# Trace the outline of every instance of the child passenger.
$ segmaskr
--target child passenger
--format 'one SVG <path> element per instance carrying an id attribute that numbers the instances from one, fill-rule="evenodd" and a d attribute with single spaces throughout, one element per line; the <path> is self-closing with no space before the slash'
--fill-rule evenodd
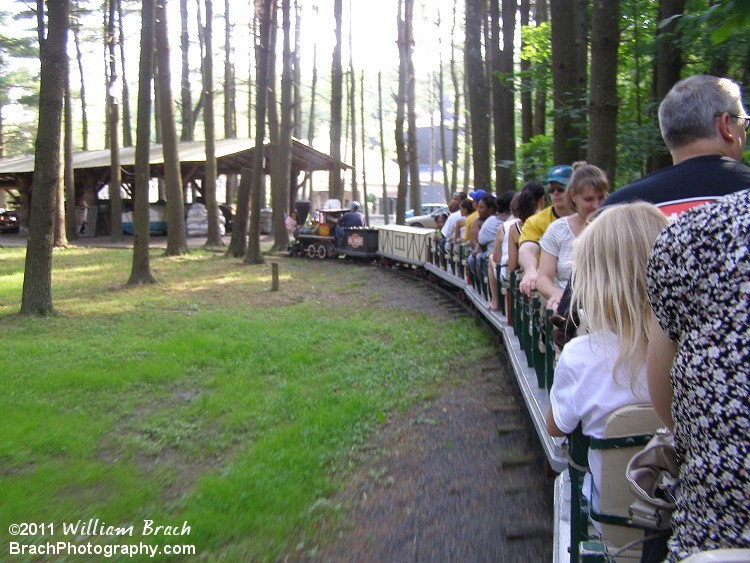
<path id="1" fill-rule="evenodd" d="M 573 339 L 564 346 L 554 373 L 554 381 L 550 393 L 550 405 L 547 415 L 547 430 L 553 437 L 573 433 L 580 421 L 584 435 L 601 439 L 607 418 L 615 409 L 632 404 L 650 403 L 646 375 L 646 355 L 650 314 L 646 283 L 646 268 L 652 244 L 669 222 L 661 211 L 647 202 L 606 207 L 574 242 L 572 309 L 583 310 L 588 326 L 588 334 Z M 595 450 L 589 449 L 589 465 L 594 486 L 593 503 L 597 509 L 601 478 L 601 454 Z"/>

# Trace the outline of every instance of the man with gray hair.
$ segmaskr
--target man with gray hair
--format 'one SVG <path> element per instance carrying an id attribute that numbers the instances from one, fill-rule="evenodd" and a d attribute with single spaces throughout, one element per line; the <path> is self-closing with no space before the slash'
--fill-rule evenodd
<path id="1" fill-rule="evenodd" d="M 739 85 L 729 79 L 706 75 L 696 75 L 677 82 L 659 106 L 659 120 L 662 136 L 672 156 L 674 165 L 657 170 L 610 195 L 602 205 L 631 202 L 638 200 L 654 203 L 668 216 L 675 216 L 689 208 L 750 187 L 750 168 L 740 162 L 744 152 L 750 119 L 743 105 Z"/>

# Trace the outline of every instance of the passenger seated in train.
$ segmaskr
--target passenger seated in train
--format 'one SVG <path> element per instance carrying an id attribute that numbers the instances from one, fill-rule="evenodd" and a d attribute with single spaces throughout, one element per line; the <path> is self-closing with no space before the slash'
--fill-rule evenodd
<path id="1" fill-rule="evenodd" d="M 563 349 L 555 369 L 546 421 L 551 436 L 564 436 L 573 432 L 581 422 L 584 435 L 601 439 L 608 416 L 618 408 L 629 405 L 650 402 L 646 376 L 646 356 L 650 310 L 647 299 L 646 268 L 651 247 L 669 220 L 652 204 L 636 203 L 631 205 L 613 206 L 602 211 L 574 243 L 572 307 L 584 312 L 588 325 L 588 333 L 573 339 Z M 588 461 L 593 483 L 592 505 L 598 510 L 598 493 L 601 481 L 601 452 L 590 448 Z"/>
<path id="2" fill-rule="evenodd" d="M 486 218 L 477 236 L 477 241 L 479 246 L 483 253 L 477 265 L 477 275 L 484 277 L 487 270 L 487 257 L 493 253 L 498 234 L 502 229 L 504 222 L 511 216 L 510 207 L 510 203 L 515 192 L 506 192 L 495 198 L 495 213 Z"/>
<path id="3" fill-rule="evenodd" d="M 459 242 L 468 241 L 467 228 L 467 220 L 469 216 L 476 213 L 475 208 L 475 203 L 471 200 L 467 198 L 461 202 L 459 207 L 460 217 L 455 224 L 455 232 L 453 233 L 452 240 Z"/>
<path id="4" fill-rule="evenodd" d="M 459 191 L 454 193 L 449 204 L 449 211 L 450 213 L 442 229 L 443 237 L 440 242 L 441 244 L 441 251 L 445 251 L 445 243 L 450 240 L 454 240 L 456 223 L 461 217 L 460 208 L 461 202 L 465 200 L 466 196 L 465 192 Z"/>
<path id="5" fill-rule="evenodd" d="M 750 229 L 750 192 L 746 190 L 685 212 L 662 233 L 654 245 L 647 272 L 648 295 L 654 314 L 648 346 L 648 383 L 655 411 L 674 432 L 674 444 L 680 466 L 681 490 L 672 519 L 673 533 L 669 543 L 669 562 L 678 561 L 696 552 L 723 548 L 750 549 L 750 365 L 747 358 L 750 345 L 750 310 L 748 306 L 750 259 L 747 236 Z M 728 560 L 717 556 L 713 561 Z M 746 552 L 742 561 L 750 560 Z"/>
<path id="6" fill-rule="evenodd" d="M 539 242 L 547 228 L 554 220 L 571 214 L 565 200 L 564 191 L 572 173 L 572 167 L 567 165 L 558 165 L 550 169 L 547 178 L 547 184 L 549 191 L 552 205 L 529 218 L 524 224 L 519 242 L 519 263 L 524 273 L 519 288 L 521 292 L 530 297 L 536 287 L 538 272 L 538 261 L 540 249 Z"/>
<path id="7" fill-rule="evenodd" d="M 359 212 L 360 206 L 359 202 L 355 201 L 352 201 L 347 212 L 343 214 L 340 218 L 332 220 L 336 223 L 336 242 L 338 247 L 341 247 L 344 241 L 346 228 L 357 227 L 364 227 L 365 225 L 363 214 Z"/>
<path id="8" fill-rule="evenodd" d="M 473 222 L 479 217 L 478 209 L 479 201 L 487 192 L 481 189 L 472 191 L 468 194 L 468 200 L 473 204 L 473 211 L 469 213 L 466 217 L 464 234 L 462 236 L 463 241 L 470 242 L 470 235 Z"/>
<path id="9" fill-rule="evenodd" d="M 573 172 L 565 191 L 565 201 L 572 214 L 553 221 L 546 230 L 540 241 L 541 251 L 538 270 L 537 289 L 546 300 L 546 307 L 556 311 L 571 274 L 573 258 L 573 242 L 583 231 L 592 214 L 599 208 L 609 192 L 609 183 L 606 173 L 596 166 L 581 161 L 573 164 Z"/>
<path id="10" fill-rule="evenodd" d="M 442 232 L 442 230 L 448 218 L 449 214 L 444 212 L 435 215 L 435 230 L 432 237 L 432 243 L 433 247 L 438 248 L 442 246 L 445 237 Z M 443 264 L 443 258 L 435 257 L 441 267 Z M 441 252 L 438 256 L 442 256 Z"/>
<path id="11" fill-rule="evenodd" d="M 497 217 L 497 200 L 493 194 L 486 194 L 479 200 L 478 207 L 478 216 L 472 224 L 471 228 L 472 232 L 470 239 L 471 251 L 468 258 L 468 267 L 474 275 L 474 279 L 479 279 L 481 276 L 481 264 L 484 262 L 489 242 L 494 242 L 496 231 L 502 223 Z M 485 242 L 480 242 L 480 236 L 485 224 L 489 225 L 481 238 Z"/>
<path id="12" fill-rule="evenodd" d="M 517 270 L 519 266 L 518 254 L 519 252 L 519 241 L 524 223 L 530 217 L 542 210 L 544 205 L 544 188 L 542 184 L 538 182 L 527 182 L 511 203 L 511 209 L 513 214 L 517 219 L 515 226 L 509 231 L 508 258 L 506 270 L 508 274 Z"/>
<path id="13" fill-rule="evenodd" d="M 500 307 L 497 301 L 498 285 L 496 277 L 496 264 L 500 263 L 503 268 L 507 265 L 508 252 L 507 251 L 509 239 L 505 234 L 516 219 L 511 212 L 511 203 L 517 192 L 510 190 L 497 197 L 497 211 L 496 218 L 500 223 L 495 230 L 494 240 L 489 243 L 486 254 L 486 262 L 480 265 L 483 276 L 486 271 L 491 299 L 490 308 L 495 311 Z M 490 228 L 485 224 L 482 230 L 487 229 L 486 234 L 481 231 L 479 236 L 480 242 L 490 234 Z"/>
<path id="14" fill-rule="evenodd" d="M 509 273 L 518 268 L 518 241 L 524 221 L 543 207 L 544 197 L 544 186 L 538 182 L 528 182 L 520 192 L 505 192 L 513 195 L 510 205 L 511 215 L 503 224 L 503 228 L 498 230 L 492 253 L 488 255 L 488 275 L 490 291 L 490 309 L 495 310 L 499 309 L 501 293 L 500 286 L 508 280 Z M 501 265 L 501 275 L 499 280 L 497 277 L 497 264 Z"/>

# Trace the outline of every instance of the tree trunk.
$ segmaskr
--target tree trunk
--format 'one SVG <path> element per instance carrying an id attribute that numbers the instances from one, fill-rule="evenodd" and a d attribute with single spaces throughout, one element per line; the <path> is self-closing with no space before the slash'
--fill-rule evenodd
<path id="1" fill-rule="evenodd" d="M 618 104 L 617 81 L 619 37 L 619 0 L 595 0 L 593 4 L 591 42 L 591 66 L 589 118 L 590 117 L 587 161 L 602 168 L 613 182 L 616 176 L 617 150 L 617 120 Z"/>
<path id="2" fill-rule="evenodd" d="M 239 258 L 244 256 L 247 251 L 247 239 L 251 185 L 253 181 L 253 170 L 249 168 L 242 168 L 241 173 L 237 196 L 237 205 L 230 242 L 226 255 L 232 257 Z"/>
<path id="3" fill-rule="evenodd" d="M 225 53 L 224 68 L 224 128 L 225 138 L 236 138 L 236 132 L 237 128 L 236 119 L 236 99 L 235 76 L 235 70 L 233 62 L 234 56 L 234 51 L 232 45 L 232 26 L 230 16 L 230 0 L 225 0 L 225 36 L 224 49 Z"/>
<path id="4" fill-rule="evenodd" d="M 577 147 L 576 160 L 583 160 L 586 155 L 584 144 L 588 134 L 588 71 L 589 51 L 588 47 L 590 26 L 589 15 L 589 0 L 574 0 L 575 27 L 576 63 L 574 67 L 576 71 L 576 90 L 574 114 L 579 117 L 575 120 L 578 131 L 577 135 L 580 140 Z"/>
<path id="5" fill-rule="evenodd" d="M 503 47 L 500 51 L 499 20 L 496 31 L 497 35 L 493 42 L 498 48 L 496 55 L 497 62 L 493 61 L 493 65 L 499 73 L 500 79 L 496 73 L 493 82 L 493 98 L 496 106 L 494 110 L 495 118 L 494 140 L 495 144 L 495 163 L 496 187 L 498 193 L 509 190 L 515 190 L 515 104 L 513 80 L 514 75 L 513 64 L 514 41 L 516 12 L 518 7 L 517 0 L 502 0 L 502 23 Z M 492 0 L 493 5 L 500 0 Z"/>
<path id="6" fill-rule="evenodd" d="M 349 97 L 350 101 L 349 106 L 351 114 L 350 120 L 352 141 L 351 152 L 351 186 L 352 200 L 357 202 L 360 198 L 357 179 L 357 159 L 356 155 L 357 147 L 357 129 L 356 125 L 357 121 L 356 114 L 356 82 L 352 58 L 350 58 L 350 78 L 351 76 Z"/>
<path id="7" fill-rule="evenodd" d="M 279 180 L 278 199 L 274 198 L 273 213 L 272 217 L 274 238 L 273 250 L 280 251 L 286 251 L 290 242 L 285 222 L 291 187 L 291 156 L 293 117 L 292 91 L 293 87 L 293 64 L 291 48 L 291 11 L 290 0 L 282 0 L 283 52 L 283 64 L 281 86 L 281 119 L 278 149 L 278 168 Z"/>
<path id="8" fill-rule="evenodd" d="M 110 113 L 108 121 L 109 137 L 109 147 L 111 156 L 109 190 L 111 218 L 111 241 L 120 241 L 123 237 L 122 223 L 121 182 L 120 149 L 119 138 L 119 108 L 116 89 L 118 77 L 117 73 L 115 49 L 115 20 L 117 0 L 109 0 L 109 12 L 107 32 L 108 38 L 109 77 L 108 88 L 109 109 Z"/>
<path id="9" fill-rule="evenodd" d="M 78 234 L 76 215 L 76 198 L 73 159 L 73 118 L 72 97 L 70 87 L 70 61 L 68 58 L 68 67 L 65 73 L 65 90 L 64 113 L 65 126 L 64 131 L 64 149 L 63 153 L 64 163 L 64 223 L 66 234 L 66 239 L 63 246 L 67 246 L 69 240 L 77 240 Z M 95 230 L 95 224 L 90 227 Z"/>
<path id="10" fill-rule="evenodd" d="M 181 140 L 185 142 L 193 141 L 194 137 L 194 125 L 190 81 L 189 50 L 190 44 L 188 26 L 188 11 L 187 4 L 188 0 L 179 0 L 181 27 L 180 43 L 181 47 L 181 124 L 182 128 L 181 133 Z"/>
<path id="11" fill-rule="evenodd" d="M 533 112 L 532 89 L 532 83 L 530 75 L 531 67 L 531 62 L 525 58 L 520 59 L 520 91 L 521 113 L 521 143 L 528 143 L 531 139 L 533 135 Z M 522 28 L 528 27 L 530 20 L 530 0 L 520 0 L 520 23 Z M 522 35 L 522 42 L 521 46 L 522 52 L 526 45 Z"/>
<path id="12" fill-rule="evenodd" d="M 390 216 L 390 201 L 388 197 L 387 190 L 385 163 L 386 162 L 383 120 L 382 84 L 382 72 L 378 71 L 378 114 L 380 141 L 382 184 L 382 194 L 383 206 L 384 224 L 389 225 Z"/>
<path id="13" fill-rule="evenodd" d="M 534 99 L 534 114 L 533 135 L 546 135 L 546 119 L 547 105 L 548 83 L 547 77 L 551 72 L 538 72 L 536 75 L 546 77 L 540 80 L 538 79 L 535 86 Z M 548 21 L 547 5 L 546 0 L 536 0 L 535 13 L 536 24 L 539 25 Z"/>
<path id="14" fill-rule="evenodd" d="M 175 111 L 171 88 L 171 71 L 167 8 L 168 0 L 158 0 L 156 8 L 156 55 L 158 59 L 158 79 L 161 94 L 159 98 L 162 133 L 164 164 L 164 183 L 167 206 L 167 243 L 165 256 L 178 256 L 188 253 L 186 232 L 184 199 L 175 120 Z"/>
<path id="15" fill-rule="evenodd" d="M 82 138 L 82 151 L 88 151 L 88 120 L 85 85 L 82 55 L 80 40 L 80 23 L 76 20 L 74 25 L 72 25 L 73 35 L 76 51 L 76 57 L 81 84 L 80 91 Z M 74 5 L 77 9 L 79 3 L 75 2 Z"/>
<path id="16" fill-rule="evenodd" d="M 578 97 L 577 65 L 578 61 L 575 32 L 576 27 L 575 2 L 571 0 L 562 0 L 550 2 L 551 21 L 554 106 L 554 125 L 553 158 L 555 164 L 570 164 L 578 159 L 579 147 L 581 141 L 577 118 L 574 111 L 579 102 Z"/>
<path id="17" fill-rule="evenodd" d="M 288 187 L 282 177 L 280 153 L 280 142 L 281 128 L 277 96 L 277 86 L 276 57 L 278 40 L 276 14 L 277 6 L 273 13 L 274 18 L 270 29 L 267 98 L 267 104 L 268 136 L 270 141 L 269 152 L 269 162 L 271 186 L 271 204 L 274 209 L 278 200 L 283 211 L 286 204 Z M 272 233 L 274 230 L 274 218 L 272 213 Z M 264 202 L 262 208 L 266 206 Z"/>
<path id="18" fill-rule="evenodd" d="M 312 77 L 310 99 L 310 110 L 307 137 L 309 146 L 313 147 L 313 143 L 315 134 L 315 108 L 318 75 L 317 68 L 317 42 L 315 41 L 313 45 L 313 60 Z M 308 178 L 307 197 L 312 201 L 312 189 L 313 185 L 312 180 L 312 172 L 309 173 Z"/>
<path id="19" fill-rule="evenodd" d="M 677 22 L 673 19 L 670 23 L 657 29 L 657 54 L 655 64 L 656 77 L 655 82 L 655 87 L 654 113 L 656 113 L 656 108 L 672 87 L 680 78 L 683 64 L 680 33 L 677 27 Z M 683 13 L 685 8 L 685 0 L 659 0 L 659 23 Z M 652 156 L 649 170 L 653 170 L 671 165 L 672 161 L 670 154 L 665 150 Z"/>
<path id="20" fill-rule="evenodd" d="M 224 49 L 225 53 L 224 70 L 224 139 L 234 139 L 237 135 L 236 87 L 235 67 L 233 63 L 234 55 L 232 44 L 232 36 L 233 26 L 230 19 L 230 0 L 225 0 L 225 38 Z M 225 203 L 230 206 L 233 202 L 237 184 L 237 174 L 230 173 L 226 175 L 225 190 L 226 195 L 225 199 Z"/>
<path id="21" fill-rule="evenodd" d="M 405 220 L 407 187 L 408 183 L 408 166 L 404 133 L 404 128 L 407 81 L 407 52 L 405 22 L 403 15 L 405 0 L 398 0 L 398 17 L 397 21 L 398 29 L 399 70 L 398 93 L 396 99 L 397 109 L 396 113 L 395 136 L 397 159 L 399 170 L 399 179 L 396 203 L 396 224 L 404 224 Z"/>
<path id="22" fill-rule="evenodd" d="M 414 0 L 405 0 L 404 39 L 406 58 L 406 91 L 408 127 L 407 131 L 408 141 L 409 187 L 409 202 L 416 215 L 421 208 L 421 188 L 419 155 L 417 139 L 416 112 L 416 80 L 413 59 L 414 40 L 413 29 L 413 22 Z"/>
<path id="23" fill-rule="evenodd" d="M 452 141 L 452 146 L 453 150 L 452 155 L 451 193 L 456 191 L 458 183 L 458 170 L 459 146 L 458 142 L 459 136 L 459 124 L 462 116 L 460 108 L 460 104 L 462 88 L 462 82 L 459 78 L 457 69 L 455 53 L 455 32 L 457 21 L 457 14 L 456 3 L 454 3 L 451 33 L 451 52 L 450 65 L 451 77 L 454 90 L 453 118 Z M 450 202 L 450 196 L 446 201 Z"/>
<path id="24" fill-rule="evenodd" d="M 118 41 L 120 53 L 122 80 L 122 107 L 123 147 L 133 147 L 131 124 L 130 98 L 128 82 L 126 77 L 125 54 L 125 37 L 123 25 L 122 0 L 117 0 L 118 31 Z"/>
<path id="25" fill-rule="evenodd" d="M 486 74 L 482 54 L 481 40 L 483 32 L 483 0 L 466 0 L 466 22 L 465 26 L 466 38 L 465 42 L 466 74 L 469 102 L 472 136 L 472 160 L 474 172 L 474 187 L 491 192 L 490 151 L 490 127 L 491 117 L 488 112 L 489 110 L 485 85 Z"/>
<path id="26" fill-rule="evenodd" d="M 220 247 L 224 245 L 219 228 L 219 211 L 216 193 L 217 167 L 215 143 L 215 128 L 213 78 L 213 48 L 212 44 L 213 14 L 212 0 L 205 0 L 206 20 L 204 33 L 203 84 L 205 144 L 206 160 L 204 185 L 203 187 L 207 213 L 208 229 L 206 247 Z"/>
<path id="27" fill-rule="evenodd" d="M 446 202 L 450 201 L 451 197 L 450 185 L 448 167 L 448 158 L 446 142 L 446 106 L 444 98 L 445 94 L 445 85 L 444 68 L 442 52 L 442 29 L 441 27 L 442 19 L 439 11 L 437 24 L 439 43 L 439 61 L 438 84 L 438 98 L 440 121 L 439 129 L 440 139 L 440 158 L 443 170 L 443 179 L 444 197 Z"/>
<path id="28" fill-rule="evenodd" d="M 254 38 L 253 44 L 251 43 L 248 55 L 248 86 L 247 109 L 247 124 L 248 138 L 253 138 L 254 132 L 252 117 L 254 113 L 255 102 L 257 94 L 254 90 L 252 78 L 255 72 L 253 65 L 257 55 L 256 51 L 256 47 L 258 32 L 258 15 L 256 10 L 249 24 L 250 32 L 250 36 Z"/>
<path id="29" fill-rule="evenodd" d="M 364 71 L 361 71 L 360 78 L 360 107 L 361 133 L 363 141 L 361 144 L 362 148 L 362 177 L 363 203 L 365 211 L 365 224 L 370 225 L 369 213 L 369 209 L 366 168 L 366 144 L 364 140 L 366 139 L 365 126 L 364 95 L 364 85 L 365 87 Z"/>
<path id="30" fill-rule="evenodd" d="M 264 154 L 265 124 L 269 67 L 269 60 L 271 56 L 270 39 L 271 27 L 275 21 L 275 0 L 255 0 L 256 17 L 259 19 L 260 37 L 256 45 L 256 80 L 258 96 L 256 102 L 256 113 L 255 150 L 253 156 L 253 167 L 252 182 L 250 191 L 251 205 L 248 248 L 244 261 L 250 264 L 264 264 L 260 246 L 260 225 L 261 191 L 263 187 L 264 173 Z"/>
<path id="31" fill-rule="evenodd" d="M 149 203 L 150 164 L 149 160 L 151 124 L 151 98 L 154 69 L 155 0 L 142 0 L 142 21 L 139 72 L 139 86 L 137 108 L 135 160 L 135 183 L 133 192 L 134 208 L 134 235 L 132 268 L 128 284 L 132 285 L 152 283 L 156 281 L 152 274 L 150 265 L 149 242 L 150 238 Z"/>
<path id="32" fill-rule="evenodd" d="M 343 186 L 341 176 L 341 145 L 342 103 L 342 90 L 343 76 L 341 58 L 342 24 L 342 0 L 334 0 L 335 35 L 336 41 L 333 52 L 332 63 L 331 92 L 331 101 L 330 154 L 332 161 L 332 166 L 329 175 L 329 198 L 343 200 Z"/>
<path id="33" fill-rule="evenodd" d="M 301 63 L 300 59 L 301 51 L 301 34 L 302 10 L 298 0 L 294 0 L 295 24 L 295 46 L 293 56 L 293 105 L 294 109 L 293 130 L 293 137 L 296 139 L 301 139 L 302 116 L 301 111 L 302 100 L 301 89 Z"/>
<path id="34" fill-rule="evenodd" d="M 69 24 L 70 4 L 68 0 L 49 3 L 48 32 L 45 38 L 43 31 L 43 20 L 40 20 L 40 87 L 38 131 L 35 150 L 35 162 L 29 233 L 25 264 L 22 300 L 20 313 L 24 315 L 48 315 L 54 312 L 52 300 L 51 275 L 52 270 L 54 205 L 59 188 L 63 181 L 62 157 L 62 123 L 65 83 L 65 74 L 67 67 L 67 39 Z M 38 7 L 41 12 L 44 5 L 40 3 Z"/>

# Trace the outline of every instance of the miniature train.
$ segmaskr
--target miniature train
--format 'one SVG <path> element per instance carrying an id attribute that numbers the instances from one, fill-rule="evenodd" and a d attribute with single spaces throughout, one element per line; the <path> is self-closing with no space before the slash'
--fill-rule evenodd
<path id="1" fill-rule="evenodd" d="M 395 225 L 382 225 L 377 228 L 346 229 L 346 237 L 337 245 L 326 212 L 318 214 L 317 233 L 312 225 L 300 225 L 295 232 L 295 243 L 289 248 L 292 254 L 321 258 L 342 257 L 376 261 L 383 265 L 411 268 L 417 276 L 451 290 L 478 312 L 502 339 L 528 412 L 550 468 L 559 475 L 555 478 L 553 562 L 639 560 L 643 529 L 631 523 L 628 510 L 633 498 L 626 482 L 624 468 L 627 462 L 658 429 L 661 423 L 650 405 L 627 407 L 612 414 L 607 424 L 609 438 L 591 443 L 579 430 L 567 440 L 548 436 L 545 420 L 554 373 L 555 351 L 551 338 L 540 338 L 543 333 L 552 334 L 551 312 L 541 310 L 539 297 L 527 298 L 518 288 L 520 280 L 513 272 L 504 284 L 500 311 L 489 309 L 489 289 L 486 273 L 477 277 L 467 272 L 468 254 L 465 245 L 449 243 L 442 249 L 434 240 L 435 230 Z M 583 493 L 584 472 L 579 465 L 586 464 L 588 447 L 605 449 L 599 512 L 589 506 Z M 346 210 L 336 209 L 330 213 L 341 213 Z"/>
<path id="2" fill-rule="evenodd" d="M 336 221 L 349 209 L 337 207 L 328 207 L 319 209 L 310 214 L 310 203 L 306 201 L 297 201 L 296 206 L 296 226 L 293 233 L 293 240 L 289 247 L 289 255 L 323 259 L 344 256 L 351 259 L 372 260 L 378 258 L 378 229 L 367 227 L 348 227 L 344 229 L 344 236 L 337 240 L 336 233 Z"/>

